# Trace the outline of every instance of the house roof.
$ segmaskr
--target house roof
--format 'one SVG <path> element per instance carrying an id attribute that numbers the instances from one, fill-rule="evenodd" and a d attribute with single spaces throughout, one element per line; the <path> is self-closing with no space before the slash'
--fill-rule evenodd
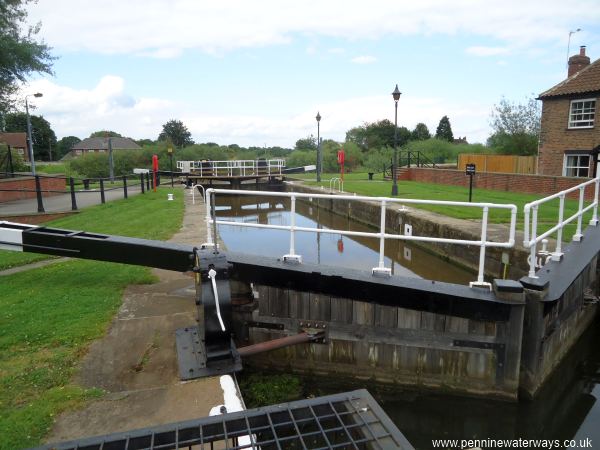
<path id="1" fill-rule="evenodd" d="M 589 93 L 600 92 L 600 59 L 598 59 L 572 76 L 561 82 L 544 92 L 540 94 L 538 98 L 542 99 L 561 96 L 585 94 Z"/>
<path id="2" fill-rule="evenodd" d="M 71 149 L 74 150 L 91 150 L 108 149 L 108 144 L 109 138 L 101 137 L 95 137 L 91 138 L 87 138 L 73 145 Z M 120 137 L 111 137 L 112 145 L 113 150 L 122 149 L 140 149 L 141 147 L 135 143 L 132 139 Z"/>
<path id="3" fill-rule="evenodd" d="M 27 148 L 27 136 L 25 132 L 15 132 L 13 133 L 0 133 L 0 143 L 4 143 L 12 147 L 19 148 Z"/>

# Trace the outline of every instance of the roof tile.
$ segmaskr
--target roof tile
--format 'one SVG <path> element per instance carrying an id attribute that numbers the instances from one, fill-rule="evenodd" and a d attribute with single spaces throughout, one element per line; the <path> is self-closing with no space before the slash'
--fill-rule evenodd
<path id="1" fill-rule="evenodd" d="M 600 58 L 591 64 L 572 76 L 552 87 L 539 95 L 539 99 L 543 99 L 553 97 L 600 92 Z"/>

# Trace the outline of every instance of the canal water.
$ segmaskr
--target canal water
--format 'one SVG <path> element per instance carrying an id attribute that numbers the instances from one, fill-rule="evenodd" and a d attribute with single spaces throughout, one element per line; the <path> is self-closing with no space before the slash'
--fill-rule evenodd
<path id="1" fill-rule="evenodd" d="M 573 440 L 582 448 L 591 441 L 593 448 L 600 447 L 600 406 L 596 400 L 600 395 L 600 345 L 600 324 L 595 324 L 583 336 L 536 398 L 515 403 L 410 390 L 390 389 L 378 385 L 322 378 L 304 378 L 304 396 L 316 396 L 363 388 L 367 388 L 413 445 L 420 450 L 433 448 L 432 439 L 545 439 L 556 448 L 567 448 L 564 441 Z M 296 246 L 304 261 L 367 270 L 378 265 L 378 239 L 348 237 L 327 234 L 297 233 Z M 415 247 L 396 241 L 386 242 L 386 267 L 392 267 L 395 274 L 466 284 L 473 279 L 474 275 Z M 284 199 L 273 198 L 269 200 L 221 195 L 217 199 L 218 219 L 265 224 L 286 225 L 290 223 L 289 203 Z M 218 232 L 229 250 L 278 257 L 289 252 L 289 232 L 221 225 Z M 374 231 L 367 227 L 303 202 L 297 202 L 296 224 L 300 226 L 361 231 Z M 542 444 L 528 448 L 548 448 Z"/>

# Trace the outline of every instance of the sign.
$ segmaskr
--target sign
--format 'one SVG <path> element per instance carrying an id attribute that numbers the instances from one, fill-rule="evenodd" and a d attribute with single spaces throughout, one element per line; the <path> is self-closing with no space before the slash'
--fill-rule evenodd
<path id="1" fill-rule="evenodd" d="M 471 163 L 472 164 L 466 164 L 466 175 L 474 175 L 476 172 L 476 165 Z"/>

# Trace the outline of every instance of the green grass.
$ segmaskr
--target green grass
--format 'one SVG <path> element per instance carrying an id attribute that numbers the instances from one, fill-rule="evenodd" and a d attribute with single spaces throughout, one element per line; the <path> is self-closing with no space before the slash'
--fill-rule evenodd
<path id="1" fill-rule="evenodd" d="M 468 187 L 425 183 L 410 181 L 398 181 L 398 198 L 439 200 L 448 201 L 468 201 Z M 519 229 L 523 230 L 523 209 L 525 204 L 540 199 L 543 195 L 528 194 L 511 192 L 480 189 L 473 189 L 472 202 L 515 204 L 518 209 L 517 221 Z M 381 174 L 374 176 L 374 180 L 369 181 L 367 173 L 352 173 L 344 175 L 344 192 L 355 192 L 360 195 L 390 197 L 392 182 L 383 179 Z M 431 211 L 455 218 L 471 220 L 481 220 L 481 208 L 428 205 L 408 205 L 409 208 L 417 208 Z M 557 199 L 540 206 L 538 213 L 538 234 L 549 229 L 557 223 L 559 200 Z M 493 223 L 510 223 L 510 214 L 505 210 L 490 210 L 489 221 Z M 578 211 L 578 200 L 566 200 L 564 215 L 565 219 Z M 294 175 L 294 178 L 303 179 L 307 185 L 318 185 L 315 174 Z M 565 227 L 563 239 L 567 240 L 576 231 L 576 226 L 573 222 Z M 339 177 L 339 174 L 323 174 L 320 185 L 329 188 L 329 180 L 333 177 Z M 591 212 L 584 216 L 583 226 L 584 230 L 591 218 Z"/>
<path id="2" fill-rule="evenodd" d="M 62 411 L 82 406 L 86 401 L 103 394 L 98 389 L 87 390 L 70 382 L 79 362 L 91 341 L 103 335 L 121 302 L 123 290 L 130 284 L 152 283 L 154 278 L 148 268 L 92 261 L 72 260 L 0 278 L 0 449 L 13 449 L 38 445 L 51 428 L 55 417 Z M 126 201 L 117 201 L 89 208 L 77 215 L 54 221 L 53 226 L 146 238 L 165 239 L 179 229 L 183 215 L 183 193 L 179 190 L 175 191 L 176 201 L 167 203 L 164 189 L 156 194 L 134 196 Z"/>

